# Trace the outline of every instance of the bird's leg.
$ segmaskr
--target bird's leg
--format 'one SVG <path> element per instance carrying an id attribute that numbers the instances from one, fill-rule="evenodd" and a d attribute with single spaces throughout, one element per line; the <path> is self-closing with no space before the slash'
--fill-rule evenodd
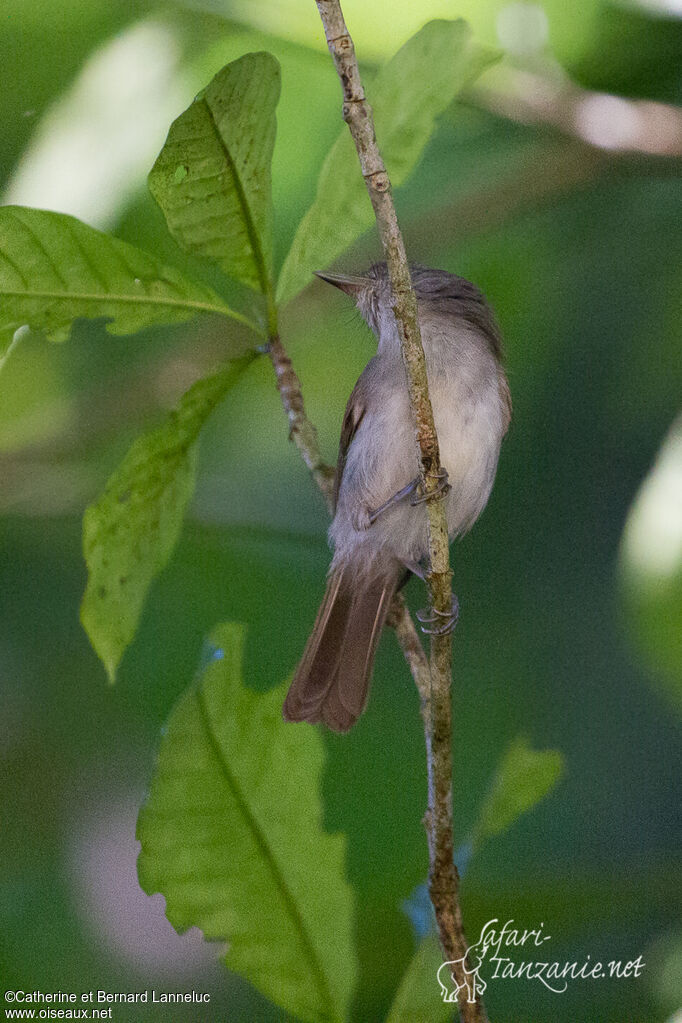
<path id="1" fill-rule="evenodd" d="M 409 497 L 411 506 L 415 506 L 426 501 L 431 500 L 440 495 L 448 493 L 451 488 L 448 479 L 448 472 L 442 467 L 437 474 L 431 474 L 440 481 L 434 491 L 427 494 L 419 494 L 420 481 L 418 477 L 394 494 L 385 502 L 377 508 L 369 512 L 369 525 L 373 524 L 380 515 L 392 507 Z"/>
<path id="2" fill-rule="evenodd" d="M 369 519 L 369 524 L 372 525 L 381 514 L 402 501 L 406 498 L 416 493 L 419 483 L 419 479 L 415 478 L 411 482 L 391 496 L 387 501 L 374 510 L 370 512 Z"/>
<path id="3" fill-rule="evenodd" d="M 447 612 L 441 612 L 436 609 L 423 609 L 416 612 L 416 616 L 421 626 L 421 631 L 428 635 L 447 635 L 453 631 L 458 621 L 459 615 L 459 602 L 457 596 L 452 594 L 451 609 Z"/>

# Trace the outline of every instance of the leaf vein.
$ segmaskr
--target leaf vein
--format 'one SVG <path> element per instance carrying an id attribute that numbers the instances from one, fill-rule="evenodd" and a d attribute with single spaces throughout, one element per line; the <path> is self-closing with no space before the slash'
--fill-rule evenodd
<path id="1" fill-rule="evenodd" d="M 238 199 L 242 208 L 250 244 L 252 249 L 261 285 L 261 290 L 265 296 L 269 296 L 271 289 L 267 270 L 258 232 L 255 225 L 242 182 L 231 154 L 218 128 L 213 112 L 206 102 L 206 107 L 209 113 L 210 123 L 216 139 L 224 154 L 229 168 L 233 178 Z"/>
<path id="2" fill-rule="evenodd" d="M 0 296 L 13 297 L 28 299 L 38 299 L 43 298 L 68 301 L 73 300 L 87 302 L 133 304 L 144 304 L 182 308 L 221 315 L 229 318 L 233 318 L 255 330 L 256 326 L 244 315 L 226 307 L 196 300 L 184 299 L 177 299 L 143 294 L 134 296 L 108 293 L 102 294 L 83 293 L 72 291 L 29 291 L 7 290 L 0 287 Z"/>
<path id="3" fill-rule="evenodd" d="M 252 813 L 237 782 L 226 761 L 219 743 L 213 731 L 210 715 L 206 703 L 202 686 L 197 691 L 197 700 L 201 716 L 210 745 L 218 761 L 222 773 L 261 851 L 264 858 L 270 869 L 295 926 L 299 932 L 301 941 L 311 960 L 319 989 L 323 1000 L 329 1008 L 331 1015 L 335 1016 L 333 999 L 325 972 L 318 959 L 314 945 L 298 907 L 274 855 L 258 822 Z"/>

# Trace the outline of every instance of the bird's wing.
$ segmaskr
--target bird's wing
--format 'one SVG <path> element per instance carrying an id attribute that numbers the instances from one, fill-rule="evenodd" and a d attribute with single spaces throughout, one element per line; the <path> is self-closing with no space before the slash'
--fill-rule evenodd
<path id="1" fill-rule="evenodd" d="M 502 371 L 499 376 L 499 392 L 502 403 L 504 416 L 504 434 L 506 434 L 510 424 L 512 416 L 512 400 L 508 382 L 505 374 Z"/>
<path id="2" fill-rule="evenodd" d="M 334 483 L 333 506 L 336 511 L 340 487 L 349 448 L 366 411 L 363 381 L 361 377 L 356 384 L 349 398 L 344 415 L 341 431 L 339 446 L 339 450 Z"/>

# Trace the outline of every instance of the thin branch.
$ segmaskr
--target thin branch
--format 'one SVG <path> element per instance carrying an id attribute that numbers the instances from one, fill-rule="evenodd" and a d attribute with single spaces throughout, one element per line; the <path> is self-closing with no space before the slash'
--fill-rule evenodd
<path id="1" fill-rule="evenodd" d="M 682 156 L 682 110 L 674 105 L 646 100 L 637 100 L 581 88 L 550 65 L 544 74 L 504 67 L 495 86 L 476 85 L 469 90 L 468 99 L 497 115 L 524 124 L 549 126 L 569 137 L 577 138 L 598 150 L 617 156 L 637 154 L 648 157 L 675 158 Z"/>
<path id="2" fill-rule="evenodd" d="M 395 318 L 398 327 L 421 468 L 421 484 L 426 495 L 435 493 L 441 469 L 438 442 L 428 390 L 427 374 L 408 262 L 392 198 L 390 182 L 376 140 L 372 111 L 365 97 L 354 49 L 338 0 L 316 0 L 328 44 L 344 92 L 343 116 L 350 129 L 374 212 L 389 272 Z M 429 846 L 429 891 L 446 960 L 462 960 L 467 950 L 458 898 L 459 878 L 453 861 L 451 719 L 451 637 L 435 635 L 431 636 L 430 675 L 430 701 L 425 715 L 428 781 L 428 808 L 425 819 Z M 442 496 L 426 502 L 428 528 L 429 568 L 427 579 L 432 610 L 444 616 L 451 611 L 452 600 L 447 521 Z M 459 1006 L 464 1023 L 480 1023 L 486 1016 L 480 1001 Z M 457 983 L 466 981 L 462 961 L 453 969 Z"/>
<path id="3" fill-rule="evenodd" d="M 300 382 L 292 363 L 277 333 L 269 338 L 268 351 L 275 374 L 277 386 L 289 423 L 290 432 L 289 437 L 296 445 L 313 478 L 324 497 L 329 511 L 333 513 L 334 468 L 324 463 L 322 458 L 316 429 L 306 414 L 303 399 Z"/>
<path id="4" fill-rule="evenodd" d="M 430 711 L 430 691 L 431 687 L 429 663 L 419 638 L 416 628 L 407 608 L 404 597 L 399 593 L 394 599 L 391 609 L 387 618 L 387 624 L 394 629 L 400 646 L 407 664 L 411 672 L 420 697 L 420 707 L 425 727 L 428 726 Z"/>

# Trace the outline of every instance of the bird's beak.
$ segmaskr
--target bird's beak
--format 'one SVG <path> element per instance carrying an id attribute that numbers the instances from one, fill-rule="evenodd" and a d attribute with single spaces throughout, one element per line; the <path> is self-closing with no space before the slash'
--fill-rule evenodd
<path id="1" fill-rule="evenodd" d="M 354 275 L 315 271 L 316 276 L 326 282 L 338 288 L 351 296 L 355 296 L 368 285 L 368 279 L 363 277 Z"/>

